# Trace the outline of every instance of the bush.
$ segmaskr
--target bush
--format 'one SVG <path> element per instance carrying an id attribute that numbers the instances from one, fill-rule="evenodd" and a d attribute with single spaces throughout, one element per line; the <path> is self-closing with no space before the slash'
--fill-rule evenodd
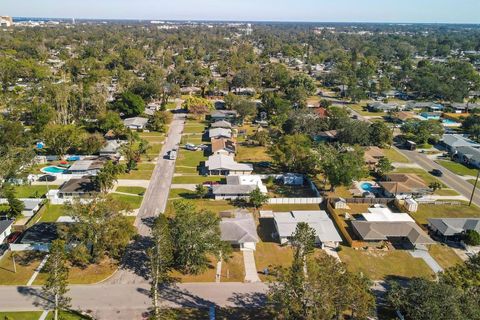
<path id="1" fill-rule="evenodd" d="M 465 239 L 465 243 L 468 245 L 475 246 L 479 246 L 480 244 L 480 235 L 477 231 L 473 230 L 467 230 L 466 232 Z"/>

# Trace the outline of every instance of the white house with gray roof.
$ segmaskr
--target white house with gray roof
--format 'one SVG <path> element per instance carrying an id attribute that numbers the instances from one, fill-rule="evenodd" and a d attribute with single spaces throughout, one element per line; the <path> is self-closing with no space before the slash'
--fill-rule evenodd
<path id="1" fill-rule="evenodd" d="M 288 243 L 294 234 L 299 223 L 306 223 L 315 230 L 315 243 L 323 248 L 324 246 L 336 248 L 342 240 L 334 224 L 325 211 L 292 211 L 290 212 L 274 212 L 273 214 L 275 227 L 281 244 Z"/>
<path id="2" fill-rule="evenodd" d="M 232 131 L 231 129 L 221 128 L 214 128 L 210 129 L 208 134 L 210 139 L 227 138 L 231 138 L 232 136 Z"/>
<path id="3" fill-rule="evenodd" d="M 428 220 L 428 226 L 430 230 L 434 233 L 444 238 L 444 239 L 449 238 L 462 236 L 467 230 L 474 230 L 480 233 L 480 218 L 433 218 Z"/>
<path id="4" fill-rule="evenodd" d="M 235 161 L 233 156 L 229 155 L 221 154 L 214 154 L 216 155 L 211 155 L 205 163 L 205 167 L 209 175 L 226 175 L 224 176 L 233 175 L 249 175 L 253 172 L 253 168 L 252 164 L 238 163 Z"/>
<path id="5" fill-rule="evenodd" d="M 148 119 L 147 118 L 139 117 L 133 117 L 131 118 L 127 118 L 123 120 L 125 126 L 133 130 L 141 130 L 145 129 L 148 123 Z"/>
<path id="6" fill-rule="evenodd" d="M 239 247 L 243 251 L 256 249 L 256 244 L 259 240 L 256 230 L 256 225 L 254 219 L 248 211 L 233 211 L 233 217 L 223 217 L 220 223 L 221 240 L 228 242 L 235 247 Z"/>
<path id="7" fill-rule="evenodd" d="M 235 176 L 231 175 L 226 177 L 226 184 L 216 185 L 212 186 L 212 193 L 216 201 L 217 200 L 224 200 L 247 199 L 250 193 L 258 188 L 262 193 L 266 194 L 268 191 L 266 187 L 263 183 L 260 176 L 256 175 L 249 175 Z"/>

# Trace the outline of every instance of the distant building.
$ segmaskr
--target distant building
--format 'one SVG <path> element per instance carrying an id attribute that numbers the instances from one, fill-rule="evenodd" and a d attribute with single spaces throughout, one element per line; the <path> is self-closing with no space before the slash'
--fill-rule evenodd
<path id="1" fill-rule="evenodd" d="M 480 218 L 438 218 L 436 219 L 428 219 L 428 226 L 430 230 L 437 235 L 442 237 L 445 240 L 455 238 L 462 238 L 464 234 L 467 230 L 474 230 L 480 233 Z"/>
<path id="2" fill-rule="evenodd" d="M 8 16 L 0 16 L 0 26 L 3 27 L 9 27 L 13 26 L 13 21 L 12 17 Z"/>

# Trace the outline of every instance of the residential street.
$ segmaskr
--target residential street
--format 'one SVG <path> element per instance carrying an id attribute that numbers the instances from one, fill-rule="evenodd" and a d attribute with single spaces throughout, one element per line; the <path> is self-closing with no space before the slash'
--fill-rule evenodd
<path id="1" fill-rule="evenodd" d="M 69 295 L 72 299 L 72 308 L 84 311 L 90 310 L 95 319 L 113 319 L 122 320 L 142 319 L 142 314 L 147 311 L 151 304 L 149 295 L 150 287 L 147 283 L 138 285 L 131 284 L 121 285 L 100 284 L 91 286 L 85 285 L 72 286 Z M 175 307 L 186 307 L 207 308 L 211 306 L 221 307 L 225 306 L 252 307 L 263 304 L 267 287 L 264 283 L 194 283 L 190 284 L 180 284 L 161 289 L 161 302 L 164 306 Z M 0 286 L 0 311 L 42 310 L 48 306 L 46 301 L 40 297 L 41 287 L 28 287 Z"/>
<path id="2" fill-rule="evenodd" d="M 404 150 L 396 148 L 396 150 L 403 154 L 408 158 L 410 162 L 415 163 L 421 166 L 424 170 L 429 171 L 436 169 L 440 169 L 443 173 L 443 177 L 435 177 L 445 184 L 467 198 L 470 199 L 471 194 L 473 189 L 473 185 L 466 181 L 461 178 L 447 169 L 436 163 L 425 155 L 420 153 L 416 151 L 412 151 Z M 474 196 L 473 203 L 478 206 L 480 206 L 480 192 L 477 191 Z"/>

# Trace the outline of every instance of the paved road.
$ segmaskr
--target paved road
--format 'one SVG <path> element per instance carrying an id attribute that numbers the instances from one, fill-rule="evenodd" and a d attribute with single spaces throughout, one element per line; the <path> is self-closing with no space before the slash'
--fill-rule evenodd
<path id="1" fill-rule="evenodd" d="M 435 169 L 440 169 L 443 173 L 443 177 L 436 177 L 446 185 L 459 193 L 469 199 L 471 195 L 473 189 L 473 185 L 461 178 L 457 175 L 433 161 L 425 155 L 420 153 L 416 151 L 410 151 L 396 148 L 396 150 L 403 154 L 408 158 L 410 162 L 416 163 L 421 166 L 424 170 L 429 171 Z M 474 197 L 473 202 L 475 205 L 480 206 L 480 192 L 477 191 Z"/>
<path id="2" fill-rule="evenodd" d="M 72 308 L 83 311 L 87 311 L 96 319 L 124 319 L 129 320 L 142 319 L 142 314 L 147 311 L 151 304 L 149 293 L 150 288 L 148 284 L 111 285 L 105 284 L 92 286 L 85 285 L 71 286 L 69 295 L 72 299 Z M 247 307 L 252 307 L 260 305 L 265 301 L 265 293 L 269 287 L 262 283 L 197 283 L 193 284 L 180 284 L 162 289 L 160 299 L 161 305 L 171 307 L 193 307 L 200 308 L 214 306 L 224 307 L 228 306 Z M 41 297 L 41 287 L 28 287 L 0 286 L 0 311 L 19 311 L 42 310 L 50 307 L 47 301 Z"/>

